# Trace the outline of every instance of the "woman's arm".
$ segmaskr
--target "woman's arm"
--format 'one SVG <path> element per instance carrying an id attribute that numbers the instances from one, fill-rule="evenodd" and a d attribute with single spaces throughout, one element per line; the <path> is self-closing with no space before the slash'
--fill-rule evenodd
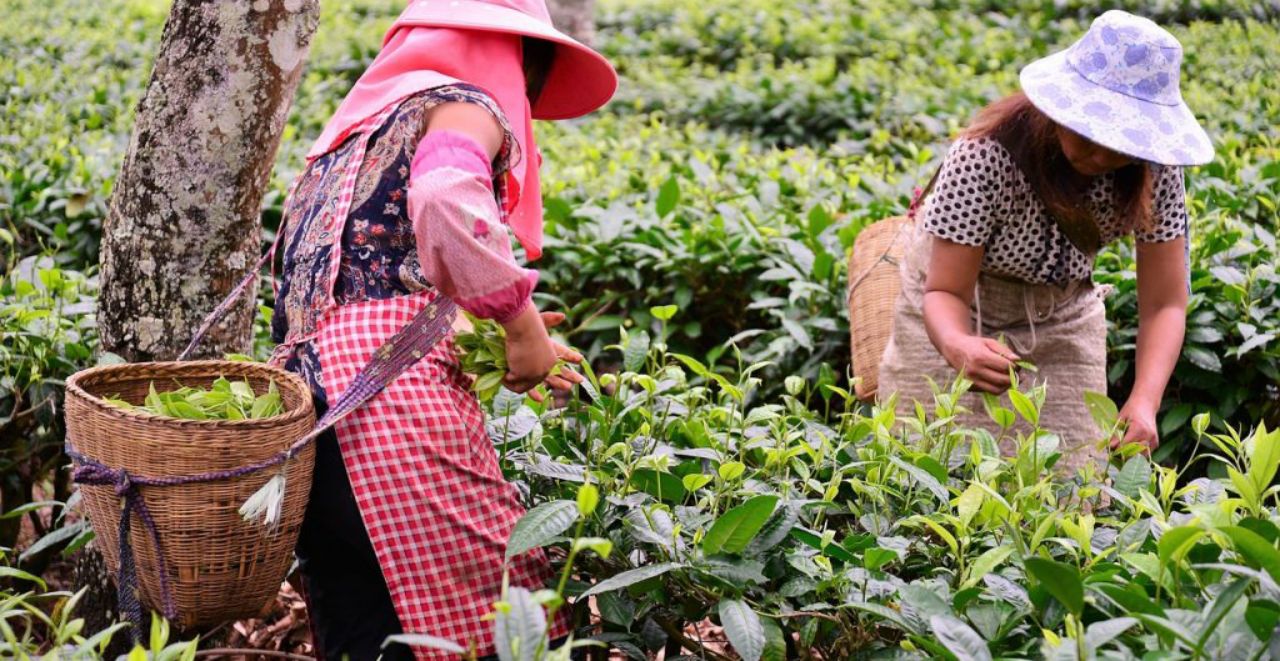
<path id="1" fill-rule="evenodd" d="M 490 163 L 495 158 L 501 148 L 504 136 L 501 125 L 487 109 L 473 103 L 461 102 L 451 102 L 436 106 L 427 115 L 427 132 L 438 131 L 450 131 L 472 138 L 486 153 Z"/>
<path id="2" fill-rule="evenodd" d="M 1002 393 L 1010 387 L 1009 369 L 1019 358 L 1015 353 L 994 340 L 977 335 L 971 324 L 969 311 L 984 251 L 984 247 L 964 245 L 934 236 L 925 289 L 923 308 L 926 329 L 931 341 L 951 366 L 972 382 L 977 390 L 995 394 Z"/>
<path id="3" fill-rule="evenodd" d="M 414 155 L 410 173 L 409 208 L 414 225 L 421 267 L 427 278 L 471 314 L 499 321 L 506 329 L 508 373 L 504 383 L 515 392 L 527 392 L 545 380 L 554 388 L 568 388 L 582 377 L 570 370 L 548 377 L 558 359 L 580 363 L 581 356 L 550 340 L 547 329 L 563 321 L 563 315 L 539 312 L 532 303 L 531 296 L 537 273 L 522 268 L 515 262 L 493 193 L 491 163 L 502 147 L 504 136 L 500 123 L 486 108 L 470 103 L 448 103 L 435 107 L 428 116 L 426 133 Z"/>
<path id="4" fill-rule="evenodd" d="M 1184 338 L 1188 296 L 1185 285 L 1187 275 L 1184 256 L 1186 238 L 1179 238 L 1157 243 L 1137 242 L 1137 272 L 1139 319 L 1135 383 L 1120 416 L 1129 426 L 1121 443 L 1141 443 L 1153 449 L 1159 444 L 1156 418 L 1167 384 L 1181 352 Z"/>

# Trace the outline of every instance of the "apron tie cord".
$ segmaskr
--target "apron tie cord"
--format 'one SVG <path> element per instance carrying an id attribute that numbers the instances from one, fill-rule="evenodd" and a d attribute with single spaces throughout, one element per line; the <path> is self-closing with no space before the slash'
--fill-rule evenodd
<path id="1" fill-rule="evenodd" d="M 981 300 L 981 289 L 980 282 L 981 278 L 979 276 L 979 283 L 975 285 L 974 298 L 976 310 L 976 332 L 979 337 L 983 336 L 983 322 Z"/>
<path id="2" fill-rule="evenodd" d="M 1031 337 L 1031 346 L 1024 349 L 1019 349 L 1019 353 L 1025 358 L 1029 354 L 1033 352 L 1038 344 L 1036 332 L 1037 314 L 1037 309 L 1035 304 L 1034 295 L 1031 287 L 1023 286 L 1022 291 L 1024 306 Z M 1055 306 L 1051 297 L 1051 302 L 1050 311 Z"/>

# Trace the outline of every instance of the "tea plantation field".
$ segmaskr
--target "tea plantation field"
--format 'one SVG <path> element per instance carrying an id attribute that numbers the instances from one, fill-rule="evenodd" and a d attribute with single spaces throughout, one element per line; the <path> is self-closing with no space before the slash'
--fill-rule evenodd
<path id="1" fill-rule="evenodd" d="M 907 0 L 892 3 L 869 0 L 600 0 L 597 43 L 623 74 L 618 97 L 602 111 L 577 121 L 539 125 L 548 231 L 538 303 L 570 314 L 565 338 L 590 356 L 599 376 L 562 411 L 498 396 L 491 430 L 511 479 L 521 484 L 539 517 L 522 525 L 515 545 L 562 547 L 573 563 L 560 595 L 593 594 L 597 634 L 638 659 L 680 640 L 711 658 L 1049 658 L 1254 659 L 1280 654 L 1280 534 L 1275 481 L 1279 453 L 1280 387 L 1280 276 L 1276 269 L 1280 190 L 1280 3 L 1216 0 Z M 954 428 L 949 392 L 907 424 L 849 400 L 846 254 L 863 226 L 905 210 L 912 189 L 928 180 L 952 137 L 982 105 L 1016 89 L 1019 67 L 1073 41 L 1100 12 L 1117 5 L 1146 15 L 1173 31 L 1185 48 L 1183 95 L 1216 142 L 1216 161 L 1188 171 L 1192 273 L 1187 342 L 1159 419 L 1163 443 L 1153 457 L 1117 456 L 1107 475 L 1056 476 L 1056 439 L 1040 431 L 1018 438 L 1019 456 L 1000 458 L 991 433 Z M 8 0 L 0 14 L 0 472 L 6 481 L 0 507 L 66 494 L 60 380 L 96 360 L 92 313 L 101 222 L 168 8 L 160 0 Z M 283 193 L 324 122 L 368 62 L 404 0 L 324 1 L 321 22 L 286 130 L 263 213 L 265 243 L 278 223 Z M 69 615 L 41 619 L 58 594 L 4 601 L 38 574 L 92 535 L 59 504 L 0 520 L 0 582 L 0 649 L 96 648 Z M 1100 254 L 1096 279 L 1116 286 L 1108 302 L 1111 397 L 1122 402 L 1133 379 L 1137 318 L 1133 246 L 1122 242 Z M 1025 390 L 990 406 L 1035 422 L 1043 391 Z M 699 643 L 694 624 L 710 620 L 728 641 Z M 514 611 L 536 619 L 540 608 L 513 595 Z M 39 520 L 36 552 L 25 517 Z"/>

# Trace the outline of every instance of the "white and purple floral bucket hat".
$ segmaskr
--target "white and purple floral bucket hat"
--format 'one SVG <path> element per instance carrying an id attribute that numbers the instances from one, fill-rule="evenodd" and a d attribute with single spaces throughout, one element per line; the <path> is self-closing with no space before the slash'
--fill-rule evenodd
<path id="1" fill-rule="evenodd" d="M 1151 163 L 1180 166 L 1205 164 L 1213 159 L 1213 147 L 1207 135 L 1181 97 L 1179 87 L 1182 47 L 1175 37 L 1149 20 L 1118 10 L 1110 10 L 1094 20 L 1087 33 L 1067 49 L 1036 61 L 1022 69 L 1019 82 L 1032 103 L 1054 120 L 1099 145 Z"/>

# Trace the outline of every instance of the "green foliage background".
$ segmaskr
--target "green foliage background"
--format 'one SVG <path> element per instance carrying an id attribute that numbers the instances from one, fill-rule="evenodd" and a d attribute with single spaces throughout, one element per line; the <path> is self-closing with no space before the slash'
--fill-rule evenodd
<path id="1" fill-rule="evenodd" d="M 622 375 L 562 413 L 505 403 L 491 423 L 509 477 L 570 525 L 580 480 L 598 485 L 598 508 L 577 494 L 578 534 L 591 540 L 579 561 L 598 593 L 618 649 L 647 645 L 653 622 L 719 618 L 740 652 L 760 640 L 772 659 L 783 628 L 834 654 L 909 643 L 933 656 L 1065 654 L 1088 638 L 1094 656 L 1172 648 L 1191 656 L 1255 648 L 1280 617 L 1275 435 L 1230 432 L 1280 424 L 1280 280 L 1275 266 L 1280 184 L 1279 2 L 1035 0 L 774 1 L 600 0 L 598 40 L 624 77 L 616 101 L 587 119 L 539 126 L 548 226 L 541 304 L 570 313 L 568 339 Z M 1218 159 L 1189 171 L 1193 280 L 1188 339 L 1160 420 L 1165 442 L 1155 458 L 1171 465 L 1208 451 L 1222 456 L 1178 472 L 1133 458 L 1110 468 L 1112 508 L 1094 518 L 1079 501 L 1100 487 L 1048 478 L 1042 437 L 1026 438 L 1017 457 L 999 458 L 980 433 L 950 428 L 946 394 L 905 439 L 887 431 L 892 414 L 849 407 L 833 385 L 848 366 L 845 256 L 863 226 L 904 210 L 912 188 L 927 179 L 954 134 L 981 105 L 1015 89 L 1019 67 L 1072 41 L 1101 10 L 1119 5 L 1165 24 L 1186 47 L 1183 93 L 1216 140 Z M 81 547 L 93 533 L 57 514 L 35 546 L 10 554 L 22 518 L 39 522 L 43 504 L 21 505 L 36 494 L 67 501 L 60 396 L 61 379 L 98 359 L 92 311 L 101 221 L 167 12 L 164 0 L 8 0 L 0 11 L 0 418 L 0 509 L 19 512 L 0 519 L 0 580 L 28 584 L 9 563 L 39 574 L 53 554 Z M 404 0 L 327 1 L 262 212 L 266 242 L 279 222 L 282 196 L 313 137 L 367 63 Z M 1120 243 L 1099 256 L 1097 279 L 1117 286 L 1109 305 L 1112 397 L 1122 401 L 1132 380 L 1137 311 L 1132 245 Z M 34 644 L 101 645 L 77 636 L 69 608 Z M 527 546 L 563 544 L 562 532 L 523 529 Z M 829 608 L 831 617 L 788 618 L 788 608 Z M 5 622 L 37 617 L 24 605 L 5 612 Z M 1007 403 L 1025 418 L 1037 408 L 1025 397 Z M 970 434 L 982 441 L 964 457 L 952 451 Z M 626 327 L 621 355 L 605 348 Z"/>
<path id="2" fill-rule="evenodd" d="M 542 261 L 542 303 L 571 313 L 570 340 L 597 355 L 618 324 L 652 328 L 649 306 L 674 302 L 682 308 L 668 338 L 674 350 L 716 359 L 733 339 L 747 361 L 775 360 L 762 393 L 774 396 L 784 375 L 814 376 L 824 362 L 842 374 L 848 363 L 847 318 L 843 308 L 846 252 L 861 226 L 905 209 L 911 188 L 928 177 L 955 131 L 983 104 L 1015 89 L 1019 66 L 1070 42 L 1107 3 L 973 0 L 740 2 L 606 0 L 599 8 L 599 44 L 624 75 L 618 97 L 605 110 L 582 120 L 540 126 L 548 220 L 548 257 Z M 1273 80 L 1280 63 L 1280 2 L 1166 1 L 1120 3 L 1165 23 L 1186 47 L 1183 93 L 1219 146 L 1216 162 L 1190 171 L 1194 282 L 1188 342 L 1167 399 L 1162 425 L 1167 440 L 1158 459 L 1186 456 L 1193 442 L 1186 422 L 1199 411 L 1242 424 L 1280 421 L 1280 315 L 1274 259 L 1280 179 L 1280 88 Z M 6 4 L 0 39 L 0 242 L 17 258 L 46 252 L 63 269 L 93 271 L 101 221 L 168 7 L 162 0 L 17 0 Z M 403 3 L 398 0 L 323 3 L 322 20 L 286 132 L 263 216 L 269 234 L 278 222 L 281 198 L 308 145 L 346 90 L 375 54 L 381 35 Z M 1121 244 L 1100 256 L 1098 279 L 1118 285 L 1110 306 L 1112 396 L 1122 400 L 1131 379 L 1136 307 L 1131 246 Z M 27 328 L 13 309 L 3 317 L 7 332 Z M 10 281 L 1 303 L 25 310 Z M 13 396 L 0 391 L 0 416 Z M 10 378 L 5 391 L 29 386 Z"/>

